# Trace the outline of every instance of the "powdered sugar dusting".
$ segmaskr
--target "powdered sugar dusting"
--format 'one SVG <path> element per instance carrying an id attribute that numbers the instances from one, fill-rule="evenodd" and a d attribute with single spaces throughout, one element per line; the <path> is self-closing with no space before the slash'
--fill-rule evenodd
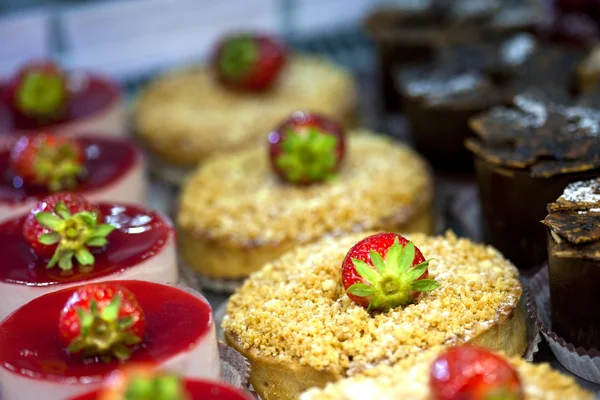
<path id="1" fill-rule="evenodd" d="M 562 200 L 571 202 L 593 204 L 600 204 L 600 178 L 591 180 L 576 182 L 568 185 L 561 197 Z M 600 210 L 600 208 L 594 208 L 589 211 Z"/>

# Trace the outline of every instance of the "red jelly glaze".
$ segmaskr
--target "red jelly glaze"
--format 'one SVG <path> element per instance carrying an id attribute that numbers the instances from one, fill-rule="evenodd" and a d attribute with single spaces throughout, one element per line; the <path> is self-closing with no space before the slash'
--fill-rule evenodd
<path id="1" fill-rule="evenodd" d="M 138 156 L 137 150 L 134 144 L 126 140 L 121 139 L 93 138 L 77 138 L 76 140 L 83 147 L 85 155 L 84 165 L 87 172 L 86 176 L 81 179 L 79 185 L 71 192 L 84 194 L 87 192 L 105 187 L 115 182 L 131 170 Z M 28 200 L 37 201 L 51 194 L 46 187 L 24 183 L 15 173 L 10 166 L 10 150 L 0 151 L 0 202 L 19 203 Z"/>
<path id="2" fill-rule="evenodd" d="M 64 383 L 91 383 L 100 381 L 120 366 L 116 359 L 108 363 L 93 359 L 82 359 L 68 354 L 59 336 L 57 321 L 62 308 L 76 288 L 69 288 L 39 297 L 28 303 L 6 318 L 0 325 L 0 366 L 16 373 L 32 378 Z M 155 283 L 140 281 L 110 281 L 110 283 L 123 286 L 133 292 L 146 315 L 147 329 L 143 345 L 134 352 L 127 363 L 146 363 L 159 364 L 182 352 L 189 350 L 210 330 L 214 322 L 212 318 L 211 309 L 208 303 L 183 290 Z"/>
<path id="3" fill-rule="evenodd" d="M 250 400 L 250 397 L 249 397 L 238 390 L 225 385 L 214 382 L 203 381 L 186 379 L 184 382 L 186 391 L 191 396 L 190 400 Z M 87 394 L 72 398 L 69 400 L 95 400 L 99 399 L 100 391 L 96 391 Z"/>
<path id="4" fill-rule="evenodd" d="M 71 92 L 68 109 L 64 118 L 55 123 L 42 126 L 37 125 L 35 121 L 25 120 L 15 117 L 9 104 L 7 104 L 7 94 L 8 86 L 6 82 L 0 82 L 0 134 L 11 134 L 9 133 L 37 130 L 41 128 L 49 129 L 77 120 L 86 118 L 91 116 L 106 109 L 120 98 L 120 90 L 118 86 L 110 80 L 104 77 L 97 75 L 77 72 L 70 75 L 69 80 L 72 82 L 77 82 L 75 89 Z"/>
<path id="5" fill-rule="evenodd" d="M 137 206 L 102 203 L 98 204 L 105 221 L 118 227 L 107 238 L 109 242 L 105 250 L 95 251 L 95 266 L 90 272 L 82 272 L 77 265 L 70 271 L 63 271 L 58 268 L 46 269 L 46 261 L 38 259 L 30 249 L 22 233 L 22 227 L 26 216 L 22 216 L 0 224 L 0 253 L 3 261 L 0 265 L 0 281 L 5 283 L 20 284 L 31 286 L 45 286 L 64 283 L 81 282 L 121 272 L 130 267 L 135 266 L 160 251 L 167 241 L 174 228 L 159 213 Z"/>

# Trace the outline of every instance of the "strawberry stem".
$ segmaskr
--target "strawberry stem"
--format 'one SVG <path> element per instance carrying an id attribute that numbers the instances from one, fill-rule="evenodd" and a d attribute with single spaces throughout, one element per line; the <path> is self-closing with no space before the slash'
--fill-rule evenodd
<path id="1" fill-rule="evenodd" d="M 126 390 L 124 400 L 185 400 L 189 398 L 184 389 L 183 383 L 178 377 L 169 375 L 164 375 L 148 378 L 136 377 L 132 379 Z"/>
<path id="2" fill-rule="evenodd" d="M 258 58 L 258 49 L 253 39 L 249 37 L 232 38 L 224 44 L 218 62 L 218 66 L 223 76 L 232 81 L 239 81 L 249 74 L 255 66 Z"/>
<path id="3" fill-rule="evenodd" d="M 69 142 L 55 146 L 44 143 L 41 145 L 35 160 L 33 168 L 35 172 L 35 179 L 37 183 L 47 184 L 50 191 L 55 192 L 67 189 L 74 189 L 77 185 L 77 178 L 85 174 L 86 171 L 82 164 L 77 160 L 78 154 L 77 144 Z"/>
<path id="4" fill-rule="evenodd" d="M 55 72 L 31 71 L 26 74 L 23 79 L 17 90 L 15 101 L 15 106 L 23 115 L 43 121 L 51 121 L 58 118 L 67 100 L 67 91 L 64 78 Z"/>

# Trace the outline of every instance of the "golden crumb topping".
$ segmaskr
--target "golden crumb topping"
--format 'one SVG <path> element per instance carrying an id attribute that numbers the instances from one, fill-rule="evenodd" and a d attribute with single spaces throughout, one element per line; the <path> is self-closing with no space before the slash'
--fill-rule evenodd
<path id="1" fill-rule="evenodd" d="M 351 374 L 380 362 L 393 363 L 410 355 L 437 345 L 457 345 L 474 338 L 505 317 L 518 305 L 522 290 L 516 268 L 492 247 L 476 244 L 466 239 L 458 239 L 452 232 L 438 238 L 416 233 L 408 236 L 430 261 L 430 276 L 440 283 L 439 289 L 421 295 L 414 304 L 394 309 L 387 313 L 370 315 L 364 308 L 354 304 L 344 293 L 341 283 L 341 264 L 349 249 L 369 233 L 361 233 L 338 238 L 331 238 L 294 250 L 251 276 L 231 298 L 223 326 L 229 337 L 238 337 L 240 346 L 260 357 L 272 357 L 282 362 L 296 362 L 316 369 Z"/>
<path id="2" fill-rule="evenodd" d="M 401 224 L 430 204 L 432 196 L 432 179 L 425 161 L 406 146 L 383 136 L 363 132 L 350 138 L 345 161 L 336 179 L 331 182 L 302 186 L 281 182 L 271 168 L 268 158 L 266 145 L 210 160 L 198 169 L 185 185 L 181 194 L 178 221 L 181 227 L 214 238 L 222 238 L 243 243 L 278 243 L 288 240 L 303 242 L 313 241 L 328 233 L 338 236 L 342 233 L 370 229 L 380 229 L 393 223 Z"/>
<path id="3" fill-rule="evenodd" d="M 226 150 L 260 142 L 272 128 L 296 110 L 317 111 L 341 120 L 354 110 L 356 103 L 356 93 L 352 77 L 349 72 L 325 60 L 308 56 L 295 56 L 289 60 L 272 89 L 261 93 L 234 92 L 223 87 L 215 78 L 208 67 L 194 67 L 170 73 L 150 83 L 140 94 L 134 113 L 136 131 L 156 148 L 163 146 L 176 146 L 184 158 L 193 158 L 197 152 L 205 153 L 214 150 Z"/>
<path id="4" fill-rule="evenodd" d="M 429 381 L 431 364 L 440 352 L 440 349 L 433 349 L 400 361 L 392 367 L 385 365 L 379 366 L 362 374 L 330 384 L 325 389 L 312 389 L 302 395 L 300 400 L 396 400 L 400 399 L 423 400 L 430 400 Z M 532 364 L 518 357 L 510 358 L 511 363 L 519 373 L 524 388 L 526 400 L 589 400 L 594 399 L 593 394 L 579 387 L 573 378 L 563 375 L 556 371 L 552 370 L 548 364 Z"/>

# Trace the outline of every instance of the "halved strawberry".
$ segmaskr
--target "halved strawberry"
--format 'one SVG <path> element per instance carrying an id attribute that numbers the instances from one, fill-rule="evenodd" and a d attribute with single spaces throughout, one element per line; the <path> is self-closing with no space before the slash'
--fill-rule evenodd
<path id="1" fill-rule="evenodd" d="M 68 353 L 79 354 L 85 357 L 98 356 L 109 361 L 113 356 L 121 360 L 128 359 L 132 352 L 143 340 L 146 329 L 146 322 L 144 314 L 133 293 L 124 287 L 115 284 L 97 283 L 79 287 L 70 297 L 61 312 L 59 319 L 59 334 L 67 346 Z"/>
<path id="2" fill-rule="evenodd" d="M 73 189 L 77 184 L 77 178 L 86 173 L 83 165 L 84 153 L 80 144 L 72 138 L 59 137 L 44 133 L 33 136 L 22 136 L 11 150 L 11 168 L 27 183 L 47 186 L 52 193 L 65 189 Z"/>
<path id="3" fill-rule="evenodd" d="M 213 66 L 220 81 L 231 88 L 249 91 L 262 91 L 273 85 L 285 64 L 286 52 L 284 45 L 273 37 L 246 33 L 228 35 L 217 47 L 213 61 Z"/>
<path id="4" fill-rule="evenodd" d="M 67 109 L 69 94 L 66 75 L 56 63 L 49 61 L 35 61 L 27 64 L 21 68 L 9 84 L 9 102 L 17 114 L 23 117 L 43 123 L 53 122 L 62 118 Z"/>
<path id="5" fill-rule="evenodd" d="M 273 169 L 283 180 L 293 183 L 305 184 L 327 180 L 334 177 L 342 162 L 345 154 L 345 133 L 342 127 L 335 122 L 320 115 L 311 113 L 296 112 L 268 135 L 270 161 Z"/>
<path id="6" fill-rule="evenodd" d="M 524 396 L 520 378 L 517 372 L 507 360 L 487 350 L 469 346 L 461 346 L 449 350 L 437 358 L 432 365 L 430 375 L 430 385 L 434 400 L 523 400 Z"/>
<path id="7" fill-rule="evenodd" d="M 108 224 L 101 224 L 102 217 L 97 207 L 86 201 L 82 196 L 74 194 L 56 194 L 45 198 L 39 202 L 26 219 L 23 226 L 23 234 L 34 253 L 41 259 L 50 259 L 47 268 L 51 268 L 57 265 L 63 270 L 70 270 L 73 266 L 72 257 L 76 259 L 80 265 L 94 265 L 94 257 L 88 248 L 102 248 L 108 243 L 106 238 L 115 228 Z"/>
<path id="8" fill-rule="evenodd" d="M 349 298 L 358 304 L 370 310 L 377 311 L 387 311 L 392 308 L 413 302 L 420 292 L 428 292 L 436 289 L 439 285 L 437 281 L 428 278 L 428 264 L 419 249 L 402 236 L 394 233 L 380 233 L 366 238 L 354 245 L 347 254 L 342 265 L 342 284 Z"/>

